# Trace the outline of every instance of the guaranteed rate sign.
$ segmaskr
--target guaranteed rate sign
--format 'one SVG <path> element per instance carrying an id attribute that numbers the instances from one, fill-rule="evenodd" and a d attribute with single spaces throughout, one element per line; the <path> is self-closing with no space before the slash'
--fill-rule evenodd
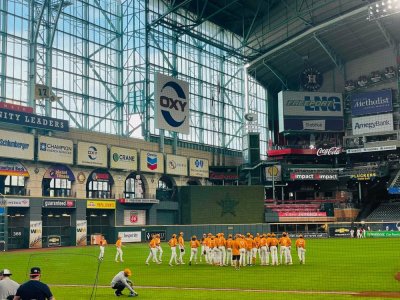
<path id="1" fill-rule="evenodd" d="M 189 97 L 189 83 L 175 78 L 158 73 L 155 73 L 155 128 L 178 132 L 184 134 L 189 134 L 189 112 L 190 108 Z"/>

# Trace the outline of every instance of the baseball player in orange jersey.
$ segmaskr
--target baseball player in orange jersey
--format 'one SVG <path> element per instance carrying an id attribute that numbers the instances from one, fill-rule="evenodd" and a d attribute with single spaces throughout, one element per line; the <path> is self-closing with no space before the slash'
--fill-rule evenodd
<path id="1" fill-rule="evenodd" d="M 184 233 L 182 232 L 180 232 L 178 240 L 179 252 L 179 263 L 182 264 L 186 264 L 183 261 L 183 257 L 185 253 L 184 237 L 183 239 Z"/>
<path id="2" fill-rule="evenodd" d="M 156 240 L 156 246 L 158 254 L 158 259 L 161 263 L 162 261 L 162 257 L 163 251 L 161 245 L 160 234 L 156 234 L 155 236 Z"/>
<path id="3" fill-rule="evenodd" d="M 200 242 L 198 241 L 196 236 L 192 236 L 192 238 L 190 242 L 191 252 L 190 260 L 189 261 L 189 265 L 193 264 L 192 263 L 193 257 L 194 259 L 195 264 L 197 264 L 197 259 L 198 249 L 200 246 Z"/>
<path id="4" fill-rule="evenodd" d="M 305 264 L 305 258 L 306 246 L 306 242 L 303 237 L 303 235 L 300 235 L 298 239 L 296 240 L 295 244 L 297 251 L 300 262 L 300 264 Z"/>
<path id="5" fill-rule="evenodd" d="M 252 259 L 253 255 L 252 252 L 253 244 L 253 240 L 250 233 L 247 233 L 246 242 L 246 251 L 247 265 L 252 265 Z"/>
<path id="6" fill-rule="evenodd" d="M 103 260 L 104 256 L 105 246 L 107 245 L 107 241 L 105 239 L 104 235 L 102 235 L 99 242 L 100 253 L 98 258 L 99 260 Z"/>
<path id="7" fill-rule="evenodd" d="M 267 260 L 267 241 L 266 234 L 263 234 L 259 241 L 260 249 L 260 265 L 268 265 Z"/>
<path id="8" fill-rule="evenodd" d="M 270 250 L 271 238 L 271 233 L 267 233 L 266 238 L 267 236 L 266 241 L 267 248 L 266 259 L 266 264 L 269 265 L 270 256 L 271 252 Z"/>
<path id="9" fill-rule="evenodd" d="M 233 266 L 232 253 L 232 242 L 233 244 L 232 234 L 230 234 L 229 233 L 228 238 L 226 241 L 226 265 L 230 265 Z"/>
<path id="10" fill-rule="evenodd" d="M 260 242 L 262 235 L 261 237 L 260 233 L 256 233 L 256 238 L 255 236 L 254 241 L 256 245 L 256 258 L 258 253 L 259 258 L 260 256 Z"/>
<path id="11" fill-rule="evenodd" d="M 122 238 L 119 236 L 117 240 L 115 246 L 116 244 L 116 251 L 115 262 L 118 262 L 118 257 L 122 263 L 123 262 L 123 258 L 122 243 Z"/>
<path id="12" fill-rule="evenodd" d="M 286 257 L 286 263 L 290 265 L 294 264 L 293 263 L 292 261 L 291 248 L 292 242 L 289 236 L 289 233 L 287 233 L 287 240 Z"/>
<path id="13" fill-rule="evenodd" d="M 177 264 L 177 258 L 176 247 L 178 243 L 176 238 L 176 234 L 173 234 L 171 238 L 168 242 L 169 245 L 171 249 L 171 257 L 169 263 L 170 266 L 172 266 L 172 262 L 175 261 L 176 266 Z"/>
<path id="14" fill-rule="evenodd" d="M 240 251 L 240 243 L 239 245 L 240 235 L 238 234 L 236 234 L 235 238 L 232 242 L 232 260 L 236 270 L 238 270 L 240 267 L 240 262 L 241 258 Z"/>
<path id="15" fill-rule="evenodd" d="M 244 235 L 239 235 L 237 238 L 238 242 L 240 255 L 239 258 L 239 262 L 240 266 L 246 266 L 246 246 L 247 244 L 245 240 Z"/>
<path id="16" fill-rule="evenodd" d="M 283 232 L 281 237 L 280 237 L 278 241 L 279 243 L 279 250 L 280 264 L 283 264 L 284 258 L 282 257 L 286 257 L 286 232 Z"/>
<path id="17" fill-rule="evenodd" d="M 226 240 L 224 236 L 224 233 L 220 233 L 219 241 L 220 259 L 220 266 L 225 266 L 226 264 Z"/>
<path id="18" fill-rule="evenodd" d="M 209 256 L 208 261 L 209 259 L 209 264 L 214 264 L 215 252 L 215 248 L 216 244 L 215 241 L 215 237 L 212 235 L 210 238 L 208 245 L 209 247 Z"/>
<path id="19" fill-rule="evenodd" d="M 279 264 L 278 261 L 277 246 L 279 243 L 278 239 L 277 239 L 275 234 L 273 232 L 271 235 L 271 238 L 269 246 L 271 254 L 271 259 L 272 265 L 277 265 Z"/>
<path id="20" fill-rule="evenodd" d="M 157 257 L 157 250 L 156 245 L 157 241 L 154 235 L 149 244 L 150 250 L 150 252 L 148 258 L 146 260 L 146 265 L 149 265 L 149 262 L 151 258 L 158 264 L 160 264 Z"/>
<path id="21" fill-rule="evenodd" d="M 204 242 L 205 244 L 206 257 L 206 261 L 208 264 L 212 264 L 211 258 L 212 256 L 212 251 L 210 249 L 210 245 L 212 234 L 210 233 L 208 233 L 207 237 Z"/>
<path id="22" fill-rule="evenodd" d="M 220 238 L 219 240 L 220 233 L 217 233 L 215 237 L 214 238 L 215 245 L 214 250 L 214 263 L 215 265 L 219 265 L 220 261 L 220 248 L 219 250 Z"/>
<path id="23" fill-rule="evenodd" d="M 204 256 L 206 263 L 207 261 L 206 251 L 205 246 L 206 248 L 205 244 L 205 240 L 207 236 L 206 234 L 203 234 L 202 238 L 200 242 L 201 246 L 200 261 L 201 263 Z"/>

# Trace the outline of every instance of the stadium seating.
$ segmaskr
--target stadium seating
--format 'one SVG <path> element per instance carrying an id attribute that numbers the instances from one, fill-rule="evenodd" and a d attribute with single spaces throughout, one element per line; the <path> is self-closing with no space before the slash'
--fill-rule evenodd
<path id="1" fill-rule="evenodd" d="M 400 219 L 400 202 L 396 203 L 383 203 L 370 214 L 366 219 L 366 221 L 393 221 L 398 222 Z"/>

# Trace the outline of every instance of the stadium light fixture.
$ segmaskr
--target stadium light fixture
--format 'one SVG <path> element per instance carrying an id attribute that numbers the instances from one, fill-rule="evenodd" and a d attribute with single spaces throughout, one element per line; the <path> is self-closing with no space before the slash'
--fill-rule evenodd
<path id="1" fill-rule="evenodd" d="M 394 14 L 400 13 L 400 0 L 382 0 L 371 3 L 370 4 L 368 8 L 368 15 L 367 19 L 371 21 L 373 20 L 377 20 Z"/>

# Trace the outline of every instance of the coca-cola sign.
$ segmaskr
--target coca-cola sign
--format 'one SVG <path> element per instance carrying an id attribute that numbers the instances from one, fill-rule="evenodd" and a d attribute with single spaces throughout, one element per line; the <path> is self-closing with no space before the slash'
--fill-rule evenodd
<path id="1" fill-rule="evenodd" d="M 317 152 L 317 156 L 323 156 L 338 155 L 342 152 L 342 148 L 340 147 L 332 147 L 330 148 L 318 148 Z"/>

